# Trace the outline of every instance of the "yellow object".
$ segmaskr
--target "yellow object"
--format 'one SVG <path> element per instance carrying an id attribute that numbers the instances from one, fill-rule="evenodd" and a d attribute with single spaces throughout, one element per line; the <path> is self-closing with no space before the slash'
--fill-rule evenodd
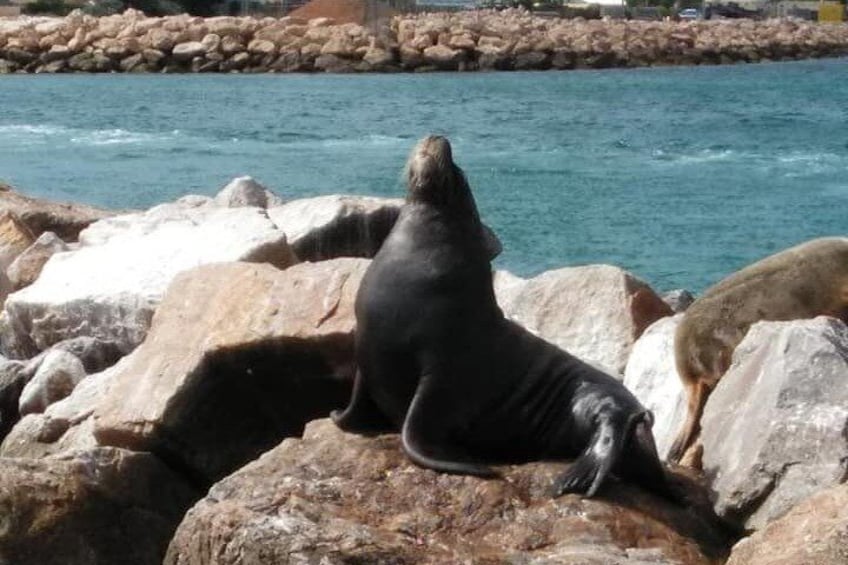
<path id="1" fill-rule="evenodd" d="M 840 22 L 845 20 L 845 6 L 837 2 L 822 2 L 819 9 L 818 18 L 818 22 Z"/>

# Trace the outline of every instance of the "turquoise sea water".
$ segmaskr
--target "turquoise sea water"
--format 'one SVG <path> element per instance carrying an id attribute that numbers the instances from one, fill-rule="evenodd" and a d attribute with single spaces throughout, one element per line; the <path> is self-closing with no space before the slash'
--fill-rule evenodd
<path id="1" fill-rule="evenodd" d="M 466 170 L 483 216 L 501 237 L 505 250 L 495 265 L 526 276 L 561 266 L 603 262 L 626 267 L 661 290 L 683 287 L 698 291 L 753 260 L 812 237 L 848 233 L 848 59 L 737 66 L 531 73 L 334 76 L 123 76 L 0 76 L 0 178 L 28 194 L 115 207 L 145 207 L 189 193 L 213 194 L 233 176 L 250 174 L 288 199 L 336 192 L 401 196 L 400 172 L 409 151 L 419 137 L 435 131 L 451 137 L 457 162 Z"/>

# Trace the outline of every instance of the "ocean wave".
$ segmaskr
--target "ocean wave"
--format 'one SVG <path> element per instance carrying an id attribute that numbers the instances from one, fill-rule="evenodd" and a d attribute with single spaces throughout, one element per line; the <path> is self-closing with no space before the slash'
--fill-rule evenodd
<path id="1" fill-rule="evenodd" d="M 136 132 L 119 129 L 110 129 L 106 130 L 95 130 L 76 135 L 69 139 L 70 143 L 94 146 L 129 144 L 136 144 L 145 145 L 164 141 L 168 142 L 172 141 L 179 136 L 179 130 L 174 130 L 167 133 L 156 133 Z"/>
<path id="2" fill-rule="evenodd" d="M 144 145 L 163 142 L 171 142 L 182 134 L 179 129 L 163 133 L 138 132 L 121 129 L 102 129 L 90 130 L 47 124 L 6 124 L 0 126 L 0 144 L 9 143 L 20 145 L 49 143 L 54 144 L 70 144 L 90 146 L 115 145 L 125 144 Z"/>

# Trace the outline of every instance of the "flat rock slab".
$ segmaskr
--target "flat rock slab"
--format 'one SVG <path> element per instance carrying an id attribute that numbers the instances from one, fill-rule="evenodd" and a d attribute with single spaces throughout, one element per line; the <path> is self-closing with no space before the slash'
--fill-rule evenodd
<path id="1" fill-rule="evenodd" d="M 633 343 L 652 322 L 673 312 L 646 283 L 618 267 L 603 265 L 593 265 L 580 267 L 570 267 L 546 272 L 527 280 L 502 272 L 496 273 L 494 281 L 498 302 L 505 314 L 541 337 L 587 362 L 593 363 L 621 379 Z"/>
<path id="2" fill-rule="evenodd" d="M 843 484 L 823 491 L 803 501 L 784 516 L 740 542 L 734 547 L 727 565 L 843 565 L 848 562 L 848 485 Z"/>
<path id="3" fill-rule="evenodd" d="M 287 245 L 285 235 L 259 208 L 232 208 L 177 203 L 158 206 L 146 212 L 113 217 L 94 224 L 80 235 L 80 249 L 55 255 L 48 260 L 36 282 L 8 297 L 1 325 L 4 347 L 11 357 L 30 357 L 55 343 L 72 337 L 87 336 L 113 341 L 126 353 L 135 348 L 146 335 L 152 315 L 169 284 L 178 273 L 202 264 L 226 261 L 244 261 L 267 262 L 283 268 L 296 261 Z"/>
<path id="4" fill-rule="evenodd" d="M 732 365 L 708 400 L 702 420 L 703 470 L 712 481 L 716 513 L 748 529 L 759 529 L 784 514 L 800 501 L 820 490 L 843 482 L 848 460 L 848 438 L 845 433 L 848 423 L 848 326 L 834 318 L 819 318 L 789 322 L 760 322 L 754 325 L 734 353 Z"/>
<path id="5" fill-rule="evenodd" d="M 402 453 L 397 434 L 368 438 L 342 433 L 327 419 L 309 423 L 302 439 L 289 439 L 215 486 L 186 516 L 168 550 L 166 565 L 260 563 L 546 563 L 583 564 L 710 563 L 695 540 L 708 548 L 710 535 L 691 514 L 629 486 L 611 484 L 600 499 L 584 499 L 570 494 L 553 501 L 548 492 L 556 474 L 564 470 L 564 464 L 533 464 L 501 468 L 506 478 L 490 480 L 438 473 L 413 466 Z"/>
<path id="6" fill-rule="evenodd" d="M 368 261 L 360 259 L 339 259 L 317 263 L 306 263 L 281 271 L 267 265 L 240 263 L 206 265 L 179 275 L 163 300 L 146 341 L 120 363 L 95 412 L 95 437 L 102 444 L 156 453 L 193 473 L 202 481 L 215 481 L 291 435 L 300 434 L 306 422 L 347 404 L 351 387 L 354 325 L 353 302 Z"/>
<path id="7" fill-rule="evenodd" d="M 185 510 L 199 494 L 153 456 L 107 448 L 99 448 L 58 457 L 35 460 L 0 458 L 0 563 L 21 565 L 159 565 L 174 530 Z"/>

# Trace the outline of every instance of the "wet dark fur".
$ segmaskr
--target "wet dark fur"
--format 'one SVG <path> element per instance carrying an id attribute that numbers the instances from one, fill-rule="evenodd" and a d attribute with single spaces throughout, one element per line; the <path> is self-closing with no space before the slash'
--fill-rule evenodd
<path id="1" fill-rule="evenodd" d="M 366 273 L 356 300 L 356 358 L 358 369 L 352 401 L 344 412 L 332 414 L 341 429 L 362 434 L 401 430 L 404 450 L 416 464 L 441 471 L 486 476 L 496 475 L 485 463 L 579 457 L 554 486 L 554 495 L 573 491 L 593 496 L 609 473 L 632 480 L 662 494 L 668 494 L 667 481 L 650 433 L 651 416 L 619 381 L 539 338 L 503 316 L 494 296 L 488 252 L 474 200 L 462 171 L 453 162 L 447 140 L 433 137 L 423 140 L 410 156 L 408 168 L 408 197 L 395 226 Z"/>

